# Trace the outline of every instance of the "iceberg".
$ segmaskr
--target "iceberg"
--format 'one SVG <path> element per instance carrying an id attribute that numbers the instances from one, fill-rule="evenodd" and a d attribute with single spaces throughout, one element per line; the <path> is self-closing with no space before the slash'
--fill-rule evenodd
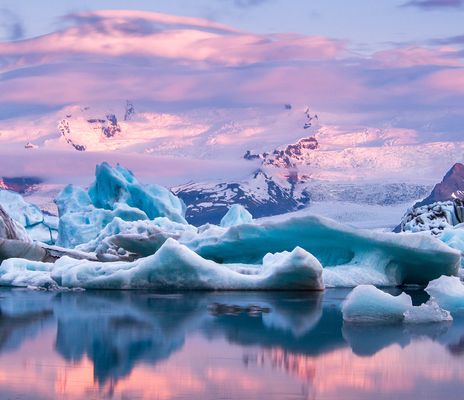
<path id="1" fill-rule="evenodd" d="M 351 291 L 342 306 L 343 320 L 347 322 L 362 323 L 393 323 L 402 322 L 404 318 L 404 313 L 413 307 L 411 297 L 405 293 L 402 293 L 398 296 L 393 296 L 378 289 L 374 286 L 370 285 L 359 285 Z"/>
<path id="2" fill-rule="evenodd" d="M 439 237 L 439 239 L 450 247 L 457 250 L 461 253 L 461 268 L 464 268 L 464 224 L 460 224 L 449 228 L 444 230 Z"/>
<path id="3" fill-rule="evenodd" d="M 453 319 L 450 312 L 441 308 L 434 300 L 432 300 L 419 306 L 412 307 L 404 313 L 404 322 L 413 324 L 420 323 L 430 323 L 452 321 Z"/>
<path id="4" fill-rule="evenodd" d="M 243 224 L 247 224 L 252 223 L 253 219 L 251 213 L 246 210 L 243 206 L 238 204 L 233 204 L 221 220 L 219 225 L 222 227 L 229 227 Z"/>
<path id="5" fill-rule="evenodd" d="M 86 252 L 95 252 L 97 257 L 101 261 L 132 261 L 138 258 L 148 256 L 154 254 L 168 238 L 179 239 L 180 237 L 193 236 L 197 234 L 197 228 L 193 226 L 174 222 L 164 217 L 160 217 L 153 220 L 126 221 L 116 216 L 98 235 L 95 239 L 76 247 L 76 249 Z"/>
<path id="6" fill-rule="evenodd" d="M 81 188 L 68 185 L 57 197 L 55 201 L 60 215 L 58 242 L 60 246 L 72 248 L 94 240 L 107 225 L 116 218 L 128 221 L 135 221 L 153 219 L 159 217 L 166 217 L 175 222 L 185 224 L 185 206 L 182 201 L 166 189 L 157 185 L 143 185 L 139 183 L 132 173 L 119 165 L 113 168 L 108 163 L 102 163 L 96 167 L 96 179 L 87 192 Z"/>
<path id="7" fill-rule="evenodd" d="M 460 312 L 464 311 L 464 285 L 458 277 L 443 276 L 430 282 L 429 283 L 425 290 L 440 306 L 453 312 Z"/>
<path id="8" fill-rule="evenodd" d="M 43 263 L 19 259 L 10 259 L 2 263 L 0 273 L 2 286 L 33 286 L 50 288 L 57 287 L 95 289 L 148 289 L 171 290 L 323 290 L 322 267 L 316 258 L 301 248 L 297 248 L 292 251 L 278 254 L 269 254 L 264 257 L 261 265 L 229 264 L 218 264 L 213 261 L 206 260 L 172 238 L 168 238 L 155 254 L 132 262 L 109 262 L 105 263 L 85 260 L 79 260 L 64 256 L 53 263 Z"/>
<path id="9" fill-rule="evenodd" d="M 151 219 L 158 217 L 166 217 L 175 222 L 186 223 L 184 216 L 186 208 L 183 202 L 164 187 L 152 184 L 148 185 L 141 185 L 131 172 L 118 164 L 113 169 L 107 162 L 96 166 L 96 179 L 89 189 L 88 193 L 93 205 L 98 208 L 107 209 L 114 209 L 115 205 L 119 203 L 124 203 L 131 207 L 136 208 L 142 211 Z"/>
<path id="10" fill-rule="evenodd" d="M 460 252 L 452 249 L 437 239 L 426 234 L 397 234 L 358 230 L 313 215 L 302 213 L 295 213 L 277 217 L 256 220 L 251 223 L 222 227 L 208 224 L 197 228 L 191 225 L 174 222 L 165 217 L 152 220 L 126 221 L 116 217 L 92 240 L 75 248 L 85 252 L 95 252 L 100 261 L 131 261 L 154 254 L 168 238 L 173 238 L 204 258 L 223 264 L 239 263 L 248 264 L 260 264 L 264 256 L 268 253 L 291 251 L 296 247 L 301 247 L 315 256 L 324 267 L 323 273 L 325 285 L 329 287 L 354 287 L 361 284 L 373 284 L 377 286 L 397 286 L 403 284 L 426 284 L 442 275 L 458 275 L 460 261 Z"/>
<path id="11" fill-rule="evenodd" d="M 7 240 L 21 240 L 26 242 L 30 242 L 31 240 L 25 229 L 17 222 L 10 217 L 8 213 L 7 213 L 0 204 L 0 239 Z"/>
<path id="12" fill-rule="evenodd" d="M 433 299 L 419 306 L 413 306 L 411 297 L 404 292 L 397 296 L 391 295 L 379 289 L 372 285 L 361 285 L 354 288 L 347 297 L 342 306 L 343 320 L 349 323 L 378 323 L 382 324 L 391 323 L 403 323 L 414 324 L 433 323 L 451 321 L 452 317 L 449 311 L 442 309 Z"/>
<path id="13" fill-rule="evenodd" d="M 323 264 L 326 284 L 330 286 L 355 286 L 361 283 L 368 283 L 371 279 L 381 286 L 394 286 L 404 284 L 426 284 L 442 275 L 457 275 L 460 264 L 460 252 L 452 249 L 437 239 L 427 234 L 389 233 L 361 230 L 342 225 L 331 220 L 302 212 L 297 212 L 275 217 L 255 220 L 253 224 L 245 224 L 224 228 L 215 227 L 200 230 L 197 236 L 179 239 L 182 243 L 204 258 L 221 263 L 257 263 L 266 253 L 288 251 L 298 246 L 312 254 Z"/>
<path id="14" fill-rule="evenodd" d="M 50 244 L 54 244 L 56 240 L 58 231 L 58 218 L 53 216 L 46 215 L 36 206 L 25 201 L 20 194 L 7 190 L 0 190 L 0 205 L 11 218 L 24 228 L 28 235 L 32 240 Z"/>

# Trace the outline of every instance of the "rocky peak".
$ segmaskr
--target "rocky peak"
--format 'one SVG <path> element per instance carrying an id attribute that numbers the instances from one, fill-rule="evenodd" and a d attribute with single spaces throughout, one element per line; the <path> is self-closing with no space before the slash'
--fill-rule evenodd
<path id="1" fill-rule="evenodd" d="M 435 186 L 430 195 L 420 202 L 413 207 L 418 207 L 429 204 L 451 200 L 453 199 L 453 194 L 456 194 L 457 192 L 464 191 L 464 165 L 460 163 L 456 163 L 446 174 L 441 182 L 436 185 Z"/>

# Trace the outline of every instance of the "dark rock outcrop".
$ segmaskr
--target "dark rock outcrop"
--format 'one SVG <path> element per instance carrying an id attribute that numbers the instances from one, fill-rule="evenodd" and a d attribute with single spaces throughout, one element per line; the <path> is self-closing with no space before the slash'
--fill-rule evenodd
<path id="1" fill-rule="evenodd" d="M 456 163 L 446 174 L 441 182 L 436 185 L 429 196 L 414 205 L 415 208 L 425 205 L 434 203 L 439 202 L 443 202 L 453 200 L 453 193 L 457 194 L 456 193 L 460 191 L 464 191 L 464 165 L 460 163 Z"/>

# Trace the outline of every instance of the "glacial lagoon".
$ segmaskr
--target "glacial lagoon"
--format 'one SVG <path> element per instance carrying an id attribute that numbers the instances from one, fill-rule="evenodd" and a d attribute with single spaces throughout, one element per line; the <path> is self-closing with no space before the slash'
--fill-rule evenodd
<path id="1" fill-rule="evenodd" d="M 212 292 L 163 293 L 123 291 L 33 291 L 22 289 L 0 289 L 0 399 L 239 399 L 428 399 L 459 398 L 464 391 L 464 316 L 455 315 L 452 322 L 430 324 L 360 325 L 343 323 L 341 305 L 350 289 L 327 289 L 324 293 L 286 292 Z M 429 296 L 421 290 L 408 290 L 415 304 L 422 304 Z M 392 289 L 389 293 L 398 294 L 400 290 Z"/>

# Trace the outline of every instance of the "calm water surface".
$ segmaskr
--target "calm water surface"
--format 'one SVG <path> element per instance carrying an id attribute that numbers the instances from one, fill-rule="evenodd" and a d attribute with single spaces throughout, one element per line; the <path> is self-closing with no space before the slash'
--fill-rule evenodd
<path id="1" fill-rule="evenodd" d="M 125 292 L 100 292 L 56 293 L 0 289 L 0 399 L 7 399 L 269 399 L 456 399 L 464 397 L 464 318 L 455 318 L 453 323 L 420 326 L 360 327 L 343 324 L 340 305 L 349 290 L 328 290 L 323 294 L 281 293 L 209 293 L 164 294 Z M 416 304 L 426 300 L 426 294 L 413 292 Z"/>

